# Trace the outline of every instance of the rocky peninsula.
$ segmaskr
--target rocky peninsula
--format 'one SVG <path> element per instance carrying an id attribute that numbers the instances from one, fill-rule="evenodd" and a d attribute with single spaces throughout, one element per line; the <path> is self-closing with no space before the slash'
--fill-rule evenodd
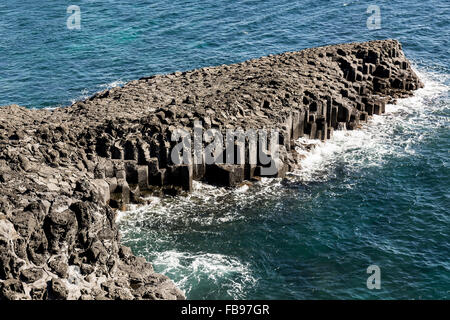
<path id="1" fill-rule="evenodd" d="M 301 166 L 301 157 L 296 151 L 299 137 L 327 140 L 339 129 L 355 130 L 375 114 L 383 114 L 386 104 L 410 95 L 423 85 L 412 69 L 402 50 L 401 44 L 396 39 L 327 46 L 269 56 L 234 64 L 148 77 L 129 82 L 123 86 L 103 91 L 67 107 L 52 109 L 29 109 L 15 105 L 0 107 L 0 299 L 185 299 L 184 295 L 167 276 L 155 273 L 150 263 L 134 255 L 129 248 L 122 245 L 116 221 L 117 210 L 124 210 L 129 203 L 145 203 L 145 194 L 170 195 L 191 191 L 193 179 L 231 187 L 259 178 L 268 164 L 260 161 L 231 164 L 218 161 L 214 163 L 192 162 L 176 163 L 171 155 L 178 142 L 174 137 L 177 128 L 190 133 L 200 124 L 204 130 L 214 129 L 221 134 L 230 129 L 275 129 L 279 131 L 278 141 L 279 155 L 275 172 L 269 176 L 282 178 L 288 172 Z M 247 161 L 252 156 L 249 147 L 245 145 L 240 156 Z M 202 149 L 201 160 L 218 150 Z M 263 148 L 268 155 L 272 152 Z"/>

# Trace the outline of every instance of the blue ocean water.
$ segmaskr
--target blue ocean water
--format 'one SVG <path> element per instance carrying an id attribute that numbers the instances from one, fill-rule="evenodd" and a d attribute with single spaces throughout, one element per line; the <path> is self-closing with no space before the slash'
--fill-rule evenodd
<path id="1" fill-rule="evenodd" d="M 193 299 L 320 299 L 325 298 L 450 299 L 450 232 L 449 199 L 450 171 L 449 166 L 450 134 L 449 65 L 450 3 L 444 0 L 428 1 L 309 1 L 251 1 L 83 0 L 63 2 L 1 0 L 0 5 L 0 106 L 14 103 L 34 108 L 63 106 L 100 90 L 148 75 L 236 62 L 265 55 L 336 43 L 391 38 L 399 40 L 426 85 L 411 98 L 401 100 L 397 106 L 388 106 L 386 115 L 374 117 L 363 130 L 337 133 L 326 145 L 316 141 L 317 147 L 306 159 L 302 170 L 291 175 L 287 181 L 265 180 L 250 189 L 227 190 L 196 183 L 196 191 L 187 198 L 155 199 L 152 205 L 124 214 L 120 222 L 124 243 L 153 263 L 156 271 L 167 274 Z M 66 26 L 68 5 L 78 5 L 81 10 L 81 30 L 69 30 Z M 366 285 L 368 265 L 378 265 L 381 270 L 381 290 L 369 290 Z M 368 5 L 378 5 L 381 13 L 381 29 L 369 30 L 366 26 Z"/>

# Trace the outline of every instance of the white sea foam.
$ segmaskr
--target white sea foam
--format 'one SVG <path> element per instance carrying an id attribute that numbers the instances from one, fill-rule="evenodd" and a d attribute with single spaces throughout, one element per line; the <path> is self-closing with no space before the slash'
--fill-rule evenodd
<path id="1" fill-rule="evenodd" d="M 126 83 L 120 79 L 109 83 L 99 85 L 98 87 L 100 90 L 111 89 L 117 87 L 123 86 Z M 91 94 L 87 88 L 86 88 L 81 91 L 81 92 L 77 97 L 71 100 L 71 104 L 73 104 L 79 101 L 85 100 L 89 98 Z"/>
<path id="2" fill-rule="evenodd" d="M 160 272 L 167 275 L 181 288 L 187 293 L 194 287 L 205 281 L 216 285 L 222 289 L 226 289 L 228 295 L 237 299 L 244 298 L 244 291 L 255 284 L 257 281 L 252 275 L 249 264 L 243 263 L 237 259 L 231 256 L 219 254 L 205 253 L 196 253 L 180 252 L 173 250 L 160 252 L 156 254 L 156 258 L 152 260 L 154 267 Z"/>
<path id="3" fill-rule="evenodd" d="M 175 228 L 178 226 L 199 225 L 205 226 L 219 224 L 246 218 L 241 212 L 243 207 L 251 207 L 254 203 L 259 202 L 264 199 L 276 198 L 280 189 L 281 179 L 274 179 L 262 178 L 259 182 L 255 183 L 251 188 L 247 185 L 232 189 L 214 186 L 198 181 L 193 182 L 194 191 L 188 195 L 174 198 L 152 198 L 146 200 L 151 200 L 150 204 L 139 207 L 135 207 L 131 206 L 128 211 L 118 213 L 116 221 L 126 223 L 128 218 L 134 221 L 147 221 L 147 228 L 149 225 L 170 224 Z M 151 215 L 151 221 L 148 220 Z"/>
<path id="4" fill-rule="evenodd" d="M 80 95 L 75 98 L 71 100 L 71 104 L 73 104 L 77 102 L 78 101 L 80 101 L 85 100 L 89 98 L 89 90 L 85 88 L 81 91 Z"/>
<path id="5" fill-rule="evenodd" d="M 400 158 L 414 154 L 413 144 L 423 139 L 422 128 L 429 126 L 445 125 L 445 121 L 448 125 L 448 119 L 434 115 L 435 112 L 447 106 L 430 103 L 435 97 L 448 93 L 449 86 L 444 83 L 446 79 L 439 75 L 415 70 L 424 83 L 424 88 L 420 89 L 412 97 L 398 100 L 396 105 L 390 104 L 386 105 L 386 113 L 381 115 L 375 115 L 360 130 L 344 131 L 335 131 L 333 138 L 325 142 L 317 140 L 310 140 L 302 138 L 302 143 L 314 144 L 315 148 L 310 152 L 302 152 L 306 156 L 302 163 L 302 168 L 292 173 L 303 182 L 324 181 L 334 177 L 334 169 L 336 165 L 342 165 L 347 169 L 358 170 L 373 166 L 382 166 L 388 158 L 393 156 Z"/>
<path id="6" fill-rule="evenodd" d="M 119 79 L 117 80 L 107 84 L 104 84 L 100 85 L 100 88 L 107 89 L 109 89 L 122 86 L 127 82 L 125 82 Z"/>

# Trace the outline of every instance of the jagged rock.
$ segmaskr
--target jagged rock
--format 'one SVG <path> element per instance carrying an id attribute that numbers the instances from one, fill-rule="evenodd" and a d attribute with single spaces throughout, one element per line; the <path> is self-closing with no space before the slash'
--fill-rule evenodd
<path id="1" fill-rule="evenodd" d="M 48 265 L 52 271 L 53 272 L 58 276 L 61 278 L 67 278 L 68 274 L 68 265 L 63 259 L 61 256 L 54 256 L 54 258 L 49 261 Z"/>
<path id="2" fill-rule="evenodd" d="M 31 268 L 29 269 L 25 269 L 21 271 L 21 280 L 25 282 L 26 283 L 31 283 L 36 281 L 41 278 L 42 278 L 43 274 L 43 273 L 42 269 L 35 268 Z"/>
<path id="3" fill-rule="evenodd" d="M 22 282 L 17 279 L 7 279 L 9 280 L 2 281 L 0 284 L 0 299 L 15 300 L 24 299 L 26 298 L 24 288 Z"/>
<path id="4" fill-rule="evenodd" d="M 68 290 L 64 282 L 60 279 L 55 278 L 51 280 L 49 294 L 49 298 L 53 300 L 63 300 L 67 298 L 68 296 Z"/>

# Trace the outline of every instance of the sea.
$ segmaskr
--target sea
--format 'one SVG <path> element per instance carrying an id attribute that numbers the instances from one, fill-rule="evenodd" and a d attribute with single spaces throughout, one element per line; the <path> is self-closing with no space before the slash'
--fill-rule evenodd
<path id="1" fill-rule="evenodd" d="M 316 147 L 306 155 L 301 170 L 290 173 L 286 180 L 264 179 L 254 185 L 230 190 L 196 182 L 194 192 L 188 196 L 152 198 L 149 205 L 120 213 L 118 221 L 123 243 L 153 264 L 155 270 L 168 276 L 183 290 L 188 299 L 450 299 L 450 129 L 450 76 L 450 2 L 446 0 L 399 1 L 319 0 L 292 1 L 282 0 L 201 1 L 137 0 L 75 0 L 61 1 L 1 0 L 0 5 L 0 105 L 18 104 L 31 108 L 51 108 L 67 106 L 98 91 L 122 85 L 131 80 L 150 75 L 239 62 L 267 55 L 338 43 L 393 38 L 400 40 L 406 54 L 425 86 L 412 97 L 399 100 L 396 105 L 388 105 L 385 114 L 373 117 L 361 130 L 335 132 L 334 138 L 326 142 L 310 140 Z M 378 286 L 373 286 L 375 276 Z"/>

